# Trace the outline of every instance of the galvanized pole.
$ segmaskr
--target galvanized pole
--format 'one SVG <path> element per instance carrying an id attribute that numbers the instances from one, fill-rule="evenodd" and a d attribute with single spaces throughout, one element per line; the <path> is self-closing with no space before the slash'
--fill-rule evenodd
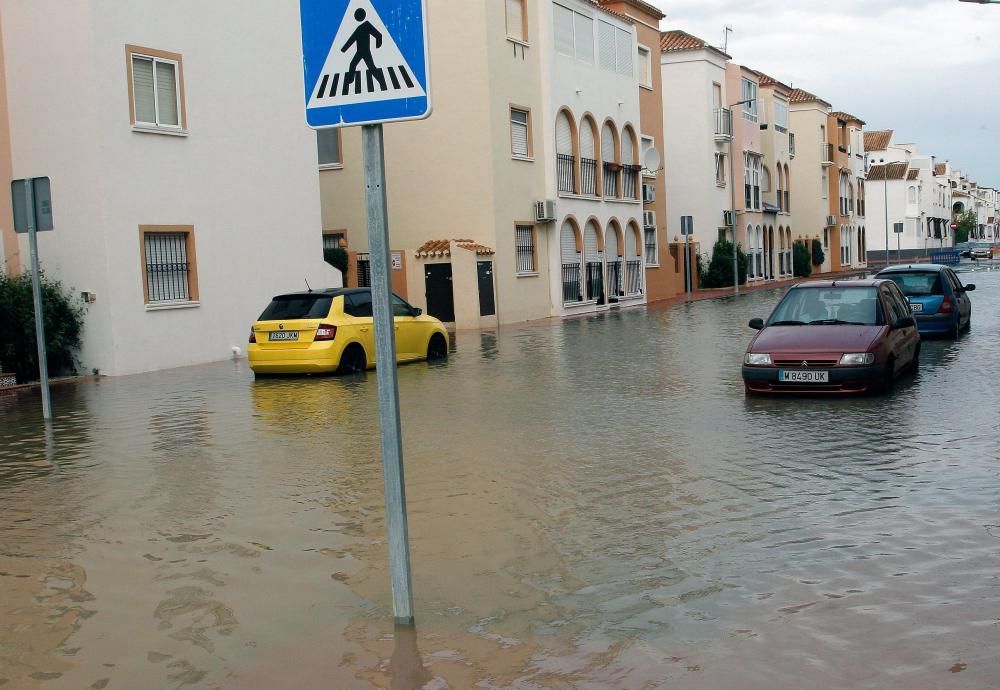
<path id="1" fill-rule="evenodd" d="M 686 284 L 687 301 L 691 301 L 692 285 L 693 280 L 692 269 L 692 265 L 690 253 L 690 234 L 685 236 L 685 266 L 686 276 L 685 280 Z"/>
<path id="2" fill-rule="evenodd" d="M 405 490 L 395 346 L 395 328 L 390 296 L 391 290 L 383 134 L 382 124 L 362 126 L 362 137 L 371 266 L 372 299 L 376 342 L 376 365 L 385 499 L 394 618 L 396 625 L 413 625 L 414 621 Z"/>
<path id="3" fill-rule="evenodd" d="M 52 416 L 44 325 L 44 320 L 37 243 L 37 237 L 34 201 L 33 179 L 28 178 L 25 182 L 27 209 L 26 216 L 28 229 L 32 278 L 32 286 L 37 347 L 43 415 L 44 420 L 51 420 Z"/>

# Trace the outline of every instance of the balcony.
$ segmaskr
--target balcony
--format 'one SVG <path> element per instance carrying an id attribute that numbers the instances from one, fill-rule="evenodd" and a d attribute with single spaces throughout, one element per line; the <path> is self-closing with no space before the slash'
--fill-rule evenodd
<path id="1" fill-rule="evenodd" d="M 575 193 L 575 165 L 576 161 L 574 156 L 569 154 L 557 154 L 557 177 L 558 191 L 565 193 Z"/>
<path id="2" fill-rule="evenodd" d="M 581 158 L 581 194 L 589 196 L 597 196 L 597 188 L 596 184 L 597 174 L 597 160 L 586 158 Z"/>
<path id="3" fill-rule="evenodd" d="M 821 144 L 821 162 L 824 167 L 832 166 L 834 161 L 834 148 L 833 144 Z"/>
<path id="4" fill-rule="evenodd" d="M 715 140 L 718 142 L 725 142 L 733 140 L 732 112 L 728 108 L 718 108 L 714 110 L 715 130 Z"/>
<path id="5" fill-rule="evenodd" d="M 567 304 L 582 302 L 583 300 L 581 277 L 581 265 L 578 263 L 562 264 L 563 301 Z"/>
<path id="6" fill-rule="evenodd" d="M 796 153 L 795 142 L 795 137 L 794 133 L 789 133 L 789 157 L 794 158 Z"/>
<path id="7" fill-rule="evenodd" d="M 602 168 L 603 176 L 604 198 L 617 198 L 619 186 L 618 183 L 618 176 L 619 166 L 614 163 L 604 162 Z"/>
<path id="8" fill-rule="evenodd" d="M 627 165 L 622 166 L 623 198 L 630 200 L 638 200 L 639 185 L 638 183 L 641 166 L 637 165 Z"/>

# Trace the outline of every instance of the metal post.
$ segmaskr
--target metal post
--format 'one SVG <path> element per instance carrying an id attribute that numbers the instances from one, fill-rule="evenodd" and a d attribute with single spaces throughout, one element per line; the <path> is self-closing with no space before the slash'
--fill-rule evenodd
<path id="1" fill-rule="evenodd" d="M 363 126 L 362 130 L 371 269 L 372 298 L 376 341 L 376 369 L 379 407 L 391 583 L 392 587 L 394 619 L 397 625 L 413 625 L 414 621 L 402 446 L 395 344 L 395 329 L 390 297 L 391 291 L 383 133 L 381 124 Z"/>
<path id="2" fill-rule="evenodd" d="M 690 233 L 685 236 L 685 280 L 687 299 L 690 302 L 692 289 L 691 283 L 693 278 L 690 251 Z"/>
<path id="3" fill-rule="evenodd" d="M 888 206 L 887 183 L 887 168 L 883 170 L 884 194 L 885 222 L 885 265 L 888 266 L 889 262 L 888 235 Z"/>
<path id="4" fill-rule="evenodd" d="M 902 233 L 897 233 L 897 263 L 901 263 L 901 237 Z"/>
<path id="5" fill-rule="evenodd" d="M 32 287 L 34 307 L 35 324 L 43 415 L 44 420 L 51 420 L 52 417 L 44 324 L 44 319 L 40 279 L 40 272 L 38 256 L 33 184 L 33 179 L 26 179 L 25 184 L 27 207 L 27 219 L 32 277 Z"/>
<path id="6" fill-rule="evenodd" d="M 734 289 L 734 295 L 739 295 L 738 249 L 737 236 L 738 223 L 737 218 L 735 188 L 733 150 L 732 142 L 735 135 L 731 132 L 731 136 L 729 142 L 729 167 L 730 169 L 729 182 L 731 190 L 731 205 L 733 225 L 733 267 Z"/>

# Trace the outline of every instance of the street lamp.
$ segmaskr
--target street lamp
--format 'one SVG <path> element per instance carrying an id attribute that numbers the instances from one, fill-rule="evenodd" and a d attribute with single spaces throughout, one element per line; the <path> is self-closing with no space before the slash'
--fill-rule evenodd
<path id="1" fill-rule="evenodd" d="M 754 102 L 758 99 L 750 98 L 729 105 L 727 109 L 730 111 L 731 123 L 730 121 L 729 160 L 730 174 L 729 178 L 731 190 L 731 208 L 733 224 L 733 266 L 734 288 L 734 295 L 739 296 L 739 290 L 738 253 L 737 234 L 737 230 L 738 226 L 736 204 L 733 151 L 733 138 L 732 109 L 738 106 Z"/>

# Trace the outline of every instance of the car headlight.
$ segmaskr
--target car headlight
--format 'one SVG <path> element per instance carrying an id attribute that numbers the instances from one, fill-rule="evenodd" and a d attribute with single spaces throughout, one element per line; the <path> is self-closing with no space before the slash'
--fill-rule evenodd
<path id="1" fill-rule="evenodd" d="M 874 353 L 846 353 L 841 357 L 840 364 L 846 366 L 869 365 L 873 363 L 875 358 Z"/>
<path id="2" fill-rule="evenodd" d="M 767 353 L 747 353 L 745 357 L 745 364 L 753 366 L 767 366 L 772 365 L 771 355 Z"/>

